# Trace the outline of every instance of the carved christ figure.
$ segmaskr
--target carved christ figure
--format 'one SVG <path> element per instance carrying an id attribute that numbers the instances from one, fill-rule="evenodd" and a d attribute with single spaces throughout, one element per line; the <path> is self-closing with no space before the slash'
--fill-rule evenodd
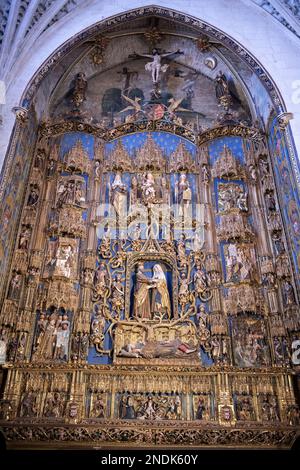
<path id="1" fill-rule="evenodd" d="M 182 54 L 184 53 L 179 50 L 175 52 L 166 53 L 162 54 L 159 53 L 158 49 L 154 48 L 152 51 L 152 54 L 140 54 L 134 53 L 131 57 L 140 58 L 138 57 L 148 58 L 152 59 L 152 62 L 148 62 L 145 66 L 145 70 L 149 72 L 151 72 L 152 80 L 153 83 L 156 84 L 159 82 L 161 72 L 165 72 L 168 68 L 168 64 L 161 65 L 161 59 L 164 58 L 169 57 L 176 54 Z"/>

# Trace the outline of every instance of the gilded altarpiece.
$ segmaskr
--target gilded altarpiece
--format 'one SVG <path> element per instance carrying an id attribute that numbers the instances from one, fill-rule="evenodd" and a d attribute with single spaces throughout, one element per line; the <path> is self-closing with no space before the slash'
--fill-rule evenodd
<path id="1" fill-rule="evenodd" d="M 269 153 L 263 141 L 231 132 L 229 126 L 227 136 L 203 137 L 199 142 L 164 130 L 138 131 L 116 138 L 112 134 L 105 139 L 79 131 L 40 137 L 30 175 L 8 284 L 0 318 L 1 338 L 6 354 L 5 366 L 8 375 L 1 405 L 1 423 L 8 440 L 28 439 L 34 443 L 41 440 L 66 442 L 75 441 L 80 445 L 100 445 L 166 446 L 171 445 L 216 446 L 229 445 L 245 447 L 289 446 L 295 437 L 299 414 L 294 395 L 291 362 L 291 345 L 299 329 L 298 303 L 277 199 Z"/>

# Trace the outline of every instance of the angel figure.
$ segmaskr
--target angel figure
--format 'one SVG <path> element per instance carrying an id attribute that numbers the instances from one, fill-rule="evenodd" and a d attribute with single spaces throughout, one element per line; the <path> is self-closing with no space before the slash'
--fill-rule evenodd
<path id="1" fill-rule="evenodd" d="M 188 110 L 179 106 L 183 100 L 185 98 L 181 98 L 177 100 L 173 97 L 171 97 L 168 101 L 169 105 L 167 108 L 166 112 L 168 113 L 171 119 L 175 119 L 176 117 L 175 112 L 178 111 L 187 112 Z"/>
<path id="2" fill-rule="evenodd" d="M 148 62 L 145 66 L 145 71 L 151 72 L 152 80 L 153 84 L 157 84 L 159 81 L 161 72 L 165 73 L 168 68 L 168 64 L 161 65 L 161 59 L 164 58 L 169 57 L 176 54 L 183 54 L 183 52 L 179 50 L 175 52 L 160 54 L 157 48 L 152 49 L 152 54 L 138 54 L 134 53 L 131 57 L 138 58 L 148 58 L 152 59 L 152 62 Z"/>
<path id="3" fill-rule="evenodd" d="M 122 96 L 130 105 L 120 111 L 119 113 L 123 113 L 128 111 L 130 110 L 134 110 L 134 116 L 135 116 L 142 112 L 143 114 L 144 112 L 140 103 L 141 99 L 141 98 L 136 96 L 133 100 L 129 97 L 123 94 L 122 95 Z"/>

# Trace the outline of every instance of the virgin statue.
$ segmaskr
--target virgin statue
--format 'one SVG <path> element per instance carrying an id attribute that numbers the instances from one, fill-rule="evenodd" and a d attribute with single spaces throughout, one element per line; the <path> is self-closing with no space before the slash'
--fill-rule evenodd
<path id="1" fill-rule="evenodd" d="M 122 182 L 122 178 L 120 172 L 117 172 L 114 180 L 111 186 L 111 202 L 114 208 L 116 213 L 118 217 L 125 216 L 126 214 L 127 192 L 127 190 L 126 185 Z"/>
<path id="2" fill-rule="evenodd" d="M 153 268 L 153 276 L 151 280 L 153 284 L 152 307 L 151 309 L 153 313 L 162 313 L 166 314 L 169 319 L 171 316 L 171 309 L 170 298 L 168 290 L 166 277 L 164 272 L 162 268 L 159 264 L 155 264 Z"/>
<path id="3" fill-rule="evenodd" d="M 145 319 L 151 319 L 154 314 L 167 314 L 169 319 L 171 315 L 171 309 L 170 298 L 167 285 L 167 281 L 163 269 L 159 264 L 155 264 L 153 268 L 153 277 L 150 279 L 145 275 L 143 263 L 139 263 L 136 276 L 136 283 L 134 297 L 134 317 Z M 151 303 L 150 301 L 150 289 L 152 289 Z"/>

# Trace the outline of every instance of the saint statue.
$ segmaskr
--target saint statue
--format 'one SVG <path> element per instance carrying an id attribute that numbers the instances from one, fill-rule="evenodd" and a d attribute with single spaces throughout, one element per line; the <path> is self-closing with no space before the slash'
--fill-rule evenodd
<path id="1" fill-rule="evenodd" d="M 72 101 L 75 105 L 78 109 L 80 106 L 86 98 L 87 82 L 86 78 L 85 73 L 81 72 L 76 75 L 74 82 L 74 86 L 72 92 Z"/>
<path id="2" fill-rule="evenodd" d="M 179 178 L 179 182 L 176 183 L 176 187 L 178 196 L 177 196 L 179 207 L 179 214 L 180 216 L 184 216 L 188 214 L 188 210 L 192 199 L 192 192 L 186 174 L 181 174 Z"/>
<path id="3" fill-rule="evenodd" d="M 150 302 L 149 290 L 152 286 L 151 280 L 145 275 L 144 271 L 144 267 L 143 263 L 139 263 L 138 265 L 136 277 L 136 284 L 134 298 L 135 298 L 134 307 L 134 316 L 140 318 L 147 319 L 151 319 Z"/>
<path id="4" fill-rule="evenodd" d="M 154 177 L 153 176 L 151 172 L 149 172 L 143 175 L 143 179 L 141 187 L 142 191 L 142 199 L 144 203 L 145 204 L 154 203 L 156 198 L 155 183 Z"/>
<path id="5" fill-rule="evenodd" d="M 127 190 L 126 185 L 122 182 L 122 178 L 120 172 L 117 172 L 113 182 L 111 186 L 111 202 L 113 206 L 118 217 L 120 217 L 125 216 L 126 212 L 127 194 Z"/>
<path id="6" fill-rule="evenodd" d="M 230 94 L 229 93 L 228 81 L 225 75 L 222 71 L 219 71 L 217 75 L 214 80 L 215 80 L 215 90 L 217 99 L 219 99 Z"/>
<path id="7" fill-rule="evenodd" d="M 166 314 L 169 319 L 171 316 L 171 307 L 170 298 L 168 290 L 166 277 L 164 272 L 162 268 L 159 264 L 155 264 L 153 268 L 153 272 L 152 283 L 154 283 L 154 289 L 152 297 L 152 312 L 157 313 L 161 313 Z"/>

